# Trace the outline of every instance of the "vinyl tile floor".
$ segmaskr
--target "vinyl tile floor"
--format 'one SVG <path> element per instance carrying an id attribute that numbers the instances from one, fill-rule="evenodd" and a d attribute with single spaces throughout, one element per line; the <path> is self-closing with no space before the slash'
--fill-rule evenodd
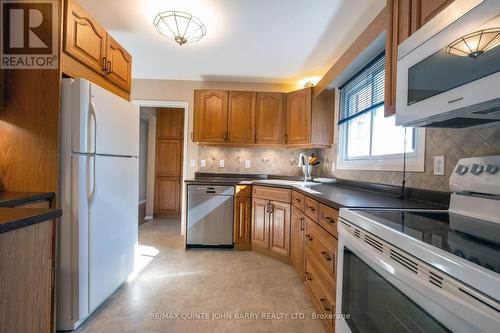
<path id="1" fill-rule="evenodd" d="M 320 321 L 310 317 L 316 312 L 294 268 L 290 265 L 251 251 L 219 250 L 184 250 L 179 221 L 172 219 L 157 219 L 143 224 L 139 229 L 139 253 L 137 261 L 143 268 L 134 278 L 130 279 L 107 300 L 76 332 L 81 333 L 174 332 L 304 332 L 311 333 L 324 331 Z"/>

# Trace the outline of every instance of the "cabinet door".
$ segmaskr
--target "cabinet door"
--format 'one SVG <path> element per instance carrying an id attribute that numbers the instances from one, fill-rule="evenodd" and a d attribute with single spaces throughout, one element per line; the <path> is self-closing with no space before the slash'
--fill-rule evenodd
<path id="1" fill-rule="evenodd" d="M 184 109 L 180 108 L 157 108 L 157 117 L 156 121 L 157 123 L 156 135 L 158 139 L 176 139 L 181 140 L 183 139 L 184 117 Z"/>
<path id="2" fill-rule="evenodd" d="M 290 204 L 278 202 L 271 202 L 270 223 L 269 228 L 270 230 L 269 243 L 270 241 L 269 248 L 273 251 L 284 256 L 288 256 L 290 251 Z"/>
<path id="3" fill-rule="evenodd" d="M 251 198 L 241 198 L 235 197 L 235 205 L 234 228 L 234 243 L 250 243 L 250 234 L 251 210 L 251 206 L 252 202 Z"/>
<path id="4" fill-rule="evenodd" d="M 257 93 L 256 102 L 256 126 L 255 143 L 260 144 L 276 144 L 278 145 L 283 144 L 284 128 L 284 95 L 281 93 L 268 93 L 264 92 L 262 93 Z"/>
<path id="5" fill-rule="evenodd" d="M 395 114 L 397 69 L 398 51 L 398 46 L 412 34 L 412 4 L 412 0 L 388 0 L 387 5 L 388 16 L 386 30 L 386 48 L 385 85 L 384 108 L 385 117 Z"/>
<path id="6" fill-rule="evenodd" d="M 298 273 L 302 280 L 304 277 L 304 260 L 303 256 L 304 250 L 304 239 L 305 221 L 305 217 L 303 213 L 296 207 L 292 207 L 291 222 L 290 245 L 290 258 Z"/>
<path id="7" fill-rule="evenodd" d="M 255 92 L 250 92 L 230 91 L 229 94 L 228 123 L 228 141 L 232 143 L 253 143 L 255 135 Z"/>
<path id="8" fill-rule="evenodd" d="M 96 72 L 104 75 L 104 62 L 106 43 L 106 31 L 86 12 L 73 0 L 67 0 L 66 5 L 66 19 L 64 45 L 64 51 L 88 67 Z"/>
<path id="9" fill-rule="evenodd" d="M 310 87 L 296 91 L 287 94 L 286 111 L 286 129 L 285 142 L 287 145 L 302 144 L 307 144 L 310 142 L 311 124 L 311 101 L 312 91 Z"/>
<path id="10" fill-rule="evenodd" d="M 416 25 L 416 31 L 418 29 L 429 21 L 435 16 L 443 10 L 449 5 L 455 1 L 453 0 L 413 0 L 412 3 L 413 9 L 413 13 L 414 21 Z"/>
<path id="11" fill-rule="evenodd" d="M 262 247 L 267 248 L 269 247 L 269 216 L 268 209 L 269 201 L 260 199 L 252 199 L 252 230 L 251 234 L 252 240 L 252 244 Z"/>
<path id="12" fill-rule="evenodd" d="M 155 215 L 164 216 L 180 216 L 180 194 L 181 188 L 180 184 L 181 180 L 179 177 L 156 177 L 156 184 L 155 207 L 154 211 Z"/>
<path id="13" fill-rule="evenodd" d="M 156 176 L 181 176 L 182 152 L 182 141 L 176 140 L 157 140 L 156 147 Z"/>
<path id="14" fill-rule="evenodd" d="M 118 43 L 109 35 L 107 35 L 106 40 L 106 73 L 108 80 L 109 80 L 129 93 L 131 89 L 131 70 L 132 58 L 130 54 Z"/>
<path id="15" fill-rule="evenodd" d="M 194 142 L 218 143 L 222 143 L 226 141 L 227 137 L 228 99 L 228 91 L 208 90 L 195 90 L 194 122 Z"/>

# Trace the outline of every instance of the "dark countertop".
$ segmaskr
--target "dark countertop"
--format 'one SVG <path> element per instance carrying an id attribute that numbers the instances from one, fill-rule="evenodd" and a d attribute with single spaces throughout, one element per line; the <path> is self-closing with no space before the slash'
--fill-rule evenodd
<path id="1" fill-rule="evenodd" d="M 449 193 L 414 189 L 408 189 L 404 199 L 400 199 L 399 194 L 400 188 L 395 186 L 355 182 L 351 181 L 334 180 L 330 183 L 308 186 L 297 186 L 282 184 L 266 183 L 267 177 L 261 177 L 253 178 L 250 175 L 241 177 L 217 175 L 212 176 L 204 174 L 194 179 L 189 179 L 184 182 L 188 184 L 232 185 L 244 184 L 248 185 L 250 184 L 264 186 L 290 188 L 302 193 L 320 202 L 337 209 L 344 208 L 385 208 L 408 209 L 447 209 L 449 204 Z M 279 177 L 282 179 L 296 180 L 301 178 L 293 177 Z"/>
<path id="2" fill-rule="evenodd" d="M 12 207 L 46 200 L 50 200 L 56 195 L 52 192 L 0 192 L 0 207 Z"/>
<path id="3" fill-rule="evenodd" d="M 61 217 L 63 211 L 59 209 L 37 208 L 0 208 L 0 233 L 3 233 L 11 231 L 42 222 L 60 217 Z"/>

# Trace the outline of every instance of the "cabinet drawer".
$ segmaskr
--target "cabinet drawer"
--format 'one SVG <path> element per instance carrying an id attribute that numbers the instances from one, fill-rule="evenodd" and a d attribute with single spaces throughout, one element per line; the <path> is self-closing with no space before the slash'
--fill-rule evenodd
<path id="1" fill-rule="evenodd" d="M 252 186 L 250 185 L 237 185 L 235 188 L 235 195 L 236 197 L 245 198 L 251 198 L 252 196 Z"/>
<path id="2" fill-rule="evenodd" d="M 315 261 L 315 260 L 306 254 L 305 259 L 305 283 L 306 289 L 310 295 L 315 306 L 321 313 L 325 314 L 325 318 L 323 321 L 329 329 L 330 332 L 334 325 L 333 321 L 335 310 L 335 302 L 336 296 L 334 286 L 330 283 L 328 283 Z"/>
<path id="3" fill-rule="evenodd" d="M 315 200 L 308 197 L 305 197 L 305 209 L 304 211 L 306 215 L 314 221 L 316 222 L 318 221 L 319 203 Z"/>
<path id="4" fill-rule="evenodd" d="M 324 230 L 309 218 L 306 218 L 305 248 L 311 254 L 328 276 L 332 283 L 335 283 L 335 277 L 337 250 L 337 241 L 334 237 Z"/>
<path id="5" fill-rule="evenodd" d="M 330 207 L 320 203 L 319 208 L 319 224 L 326 230 L 331 234 L 338 238 L 338 234 L 337 227 L 339 212 L 338 210 Z"/>
<path id="6" fill-rule="evenodd" d="M 50 208 L 50 201 L 46 200 L 42 201 L 34 202 L 13 206 L 16 208 Z"/>
<path id="7" fill-rule="evenodd" d="M 291 202 L 291 190 L 287 189 L 261 186 L 253 186 L 253 197 L 256 198 L 269 200 L 282 202 L 289 203 Z"/>
<path id="8" fill-rule="evenodd" d="M 296 191 L 292 191 L 292 204 L 300 210 L 300 211 L 304 212 L 305 208 L 305 196 L 302 194 Z"/>

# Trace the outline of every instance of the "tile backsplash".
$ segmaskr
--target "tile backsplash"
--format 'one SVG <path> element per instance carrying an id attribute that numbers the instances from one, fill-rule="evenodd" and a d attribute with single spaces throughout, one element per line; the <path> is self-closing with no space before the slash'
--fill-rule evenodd
<path id="1" fill-rule="evenodd" d="M 406 183 L 408 187 L 420 188 L 434 190 L 445 191 L 449 191 L 448 181 L 451 174 L 459 159 L 469 157 L 495 155 L 500 154 L 500 126 L 496 126 L 480 129 L 426 129 L 425 172 L 407 172 L 406 177 Z M 317 151 L 322 161 L 320 175 L 327 177 L 333 177 L 378 183 L 393 185 L 401 185 L 402 181 L 402 172 L 372 171 L 342 170 L 337 169 L 332 173 L 332 163 L 337 161 L 336 148 L 329 149 L 322 149 Z M 433 162 L 434 156 L 445 155 L 445 176 L 433 176 Z"/>
<path id="2" fill-rule="evenodd" d="M 206 168 L 199 167 L 198 171 L 202 172 L 233 173 L 258 174 L 286 175 L 293 176 L 301 175 L 301 169 L 297 167 L 299 154 L 303 151 L 309 155 L 317 151 L 310 149 L 261 148 L 250 148 L 220 147 L 200 146 L 198 150 L 198 167 L 201 160 L 206 160 Z M 250 168 L 245 168 L 245 161 L 250 160 Z M 224 160 L 224 166 L 222 169 L 219 165 L 219 160 Z"/>

